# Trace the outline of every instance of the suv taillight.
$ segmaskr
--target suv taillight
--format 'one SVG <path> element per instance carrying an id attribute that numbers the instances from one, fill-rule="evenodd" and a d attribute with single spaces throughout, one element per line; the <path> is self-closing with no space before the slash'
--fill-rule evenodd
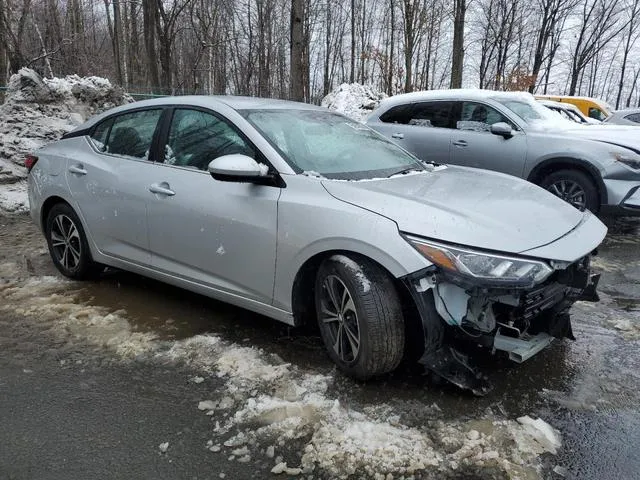
<path id="1" fill-rule="evenodd" d="M 27 155 L 25 158 L 24 163 L 25 167 L 26 167 L 28 172 L 30 172 L 35 165 L 39 158 L 33 155 Z"/>

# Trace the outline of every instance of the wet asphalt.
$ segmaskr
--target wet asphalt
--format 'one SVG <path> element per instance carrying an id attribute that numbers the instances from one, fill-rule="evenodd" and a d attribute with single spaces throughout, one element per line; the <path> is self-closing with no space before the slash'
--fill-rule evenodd
<path id="1" fill-rule="evenodd" d="M 274 461 L 258 457 L 245 465 L 208 452 L 204 446 L 211 435 L 211 419 L 194 408 L 198 401 L 223 394 L 215 377 L 195 386 L 189 379 L 194 374 L 186 367 L 138 362 L 122 363 L 80 341 L 52 336 L 40 325 L 18 314 L 0 319 L 0 479 L 133 478 L 222 478 L 267 478 Z M 384 378 L 361 385 L 339 375 L 331 393 L 347 404 L 365 408 L 382 401 L 394 406 L 406 425 L 420 425 L 424 414 L 416 405 L 437 403 L 445 418 L 473 417 L 486 410 L 511 419 L 521 415 L 540 416 L 562 432 L 563 447 L 557 456 L 545 456 L 543 478 L 561 478 L 553 469 L 572 479 L 640 479 L 640 224 L 640 220 L 628 219 L 615 221 L 594 265 L 602 274 L 600 304 L 577 304 L 572 313 L 576 342 L 559 342 L 520 366 L 494 358 L 482 360 L 482 367 L 495 389 L 484 398 L 475 398 L 444 385 L 435 385 L 417 369 L 408 366 Z M 267 318 L 135 275 L 109 271 L 98 280 L 84 285 L 79 298 L 89 304 L 124 310 L 137 331 L 154 333 L 161 338 L 180 339 L 203 333 L 215 333 L 232 342 L 258 346 L 296 365 L 326 372 L 333 370 L 314 329 L 291 329 Z M 0 262 L 19 261 L 31 275 L 56 275 L 39 232 L 27 216 L 0 216 Z M 169 450 L 162 454 L 157 445 L 169 441 Z M 295 463 L 298 448 L 291 444 L 291 461 Z"/>

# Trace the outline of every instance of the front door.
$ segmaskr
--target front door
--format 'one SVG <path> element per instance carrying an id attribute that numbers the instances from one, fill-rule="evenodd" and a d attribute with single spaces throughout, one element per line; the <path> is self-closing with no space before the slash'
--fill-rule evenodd
<path id="1" fill-rule="evenodd" d="M 208 163 L 219 156 L 234 153 L 242 153 L 256 158 L 258 154 L 255 149 L 230 122 L 210 112 L 178 107 L 173 113 L 164 151 L 164 161 L 155 165 L 154 174 L 148 178 L 149 196 L 148 216 L 152 261 L 155 268 L 189 281 L 270 304 L 272 300 L 276 253 L 277 209 L 280 188 L 243 183 L 223 182 L 214 180 L 207 171 Z"/>
<path id="2" fill-rule="evenodd" d="M 451 145 L 451 164 L 487 169 L 522 177 L 526 159 L 527 143 L 525 133 L 518 131 L 515 124 L 491 106 L 477 102 L 459 102 L 456 112 L 455 130 L 452 130 Z M 499 122 L 508 123 L 514 129 L 512 137 L 506 138 L 491 133 L 490 129 L 493 124 Z"/>

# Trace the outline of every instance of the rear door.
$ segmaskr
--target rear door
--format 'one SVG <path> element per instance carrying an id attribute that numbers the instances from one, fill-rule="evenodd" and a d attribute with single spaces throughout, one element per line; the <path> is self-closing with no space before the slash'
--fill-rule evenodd
<path id="1" fill-rule="evenodd" d="M 455 128 L 451 140 L 451 164 L 460 165 L 497 171 L 521 177 L 523 173 L 526 159 L 527 145 L 526 137 L 513 121 L 491 106 L 480 102 L 457 102 L 455 110 Z M 491 125 L 499 122 L 508 123 L 513 129 L 513 135 L 508 138 L 492 134 L 490 130 Z"/>
<path id="2" fill-rule="evenodd" d="M 380 122 L 372 125 L 375 129 L 418 157 L 423 160 L 439 163 L 449 163 L 450 157 L 450 145 L 453 125 L 451 114 L 454 102 L 448 101 L 430 101 L 428 102 L 420 102 L 393 107 L 380 116 Z"/>
<path id="3" fill-rule="evenodd" d="M 78 209 L 98 248 L 104 254 L 147 266 L 150 260 L 146 212 L 146 203 L 148 199 L 147 180 L 153 170 L 153 141 L 162 111 L 160 107 L 135 111 L 108 118 L 95 127 L 87 140 L 90 146 L 86 155 L 68 161 L 67 181 Z"/>
<path id="4" fill-rule="evenodd" d="M 219 156 L 235 153 L 248 155 L 263 163 L 269 163 L 231 122 L 209 110 L 184 107 L 174 109 L 165 134 L 162 162 L 155 165 L 153 174 L 146 178 L 151 193 L 149 197 L 149 231 L 153 265 L 158 270 L 173 274 L 182 279 L 269 304 L 272 300 L 275 269 L 277 226 L 277 204 L 281 188 L 270 186 L 218 181 L 213 179 L 207 171 L 208 163 Z"/>

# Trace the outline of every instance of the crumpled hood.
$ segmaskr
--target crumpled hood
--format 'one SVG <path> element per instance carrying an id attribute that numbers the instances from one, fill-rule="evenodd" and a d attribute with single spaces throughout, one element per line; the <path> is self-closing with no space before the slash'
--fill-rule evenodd
<path id="1" fill-rule="evenodd" d="M 591 140 L 595 140 L 628 148 L 640 153 L 640 127 L 632 126 L 607 125 L 589 125 L 567 130 L 566 134 Z"/>
<path id="2" fill-rule="evenodd" d="M 513 253 L 518 253 L 547 244 L 565 235 L 581 223 L 590 213 L 581 212 L 548 192 L 526 181 L 507 175 L 475 169 L 449 166 L 436 168 L 433 172 L 403 175 L 388 179 L 364 181 L 345 181 L 323 180 L 322 184 L 331 195 L 341 200 L 380 214 L 395 221 L 401 231 L 433 239 L 485 249 Z"/>

